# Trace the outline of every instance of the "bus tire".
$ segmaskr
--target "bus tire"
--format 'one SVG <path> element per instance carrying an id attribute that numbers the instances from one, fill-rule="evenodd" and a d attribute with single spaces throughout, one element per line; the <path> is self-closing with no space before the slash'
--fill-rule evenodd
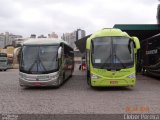
<path id="1" fill-rule="evenodd" d="M 63 81 L 65 81 L 65 71 L 63 74 Z"/>
<path id="2" fill-rule="evenodd" d="M 71 79 L 73 72 L 73 70 L 71 70 L 71 75 L 69 76 Z"/>
<path id="3" fill-rule="evenodd" d="M 87 83 L 90 87 L 91 83 L 91 82 L 89 78 L 87 78 Z"/>
<path id="4" fill-rule="evenodd" d="M 72 77 L 72 73 L 69 77 L 71 78 Z"/>
<path id="5" fill-rule="evenodd" d="M 90 73 L 89 69 L 88 71 L 87 69 L 87 83 L 90 87 L 91 86 Z"/>
<path id="6" fill-rule="evenodd" d="M 87 79 L 87 84 L 92 88 L 94 88 L 94 86 L 92 86 L 91 81 L 88 77 Z"/>
<path id="7" fill-rule="evenodd" d="M 87 82 L 90 88 L 92 88 L 92 89 L 96 87 L 92 86 L 91 81 L 92 80 L 87 80 Z"/>
<path id="8" fill-rule="evenodd" d="M 29 86 L 27 86 L 19 84 L 19 86 L 23 89 L 29 88 Z"/>

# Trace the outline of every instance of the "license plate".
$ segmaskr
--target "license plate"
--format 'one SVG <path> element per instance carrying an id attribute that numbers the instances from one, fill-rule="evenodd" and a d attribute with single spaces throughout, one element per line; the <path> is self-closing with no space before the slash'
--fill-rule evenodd
<path id="1" fill-rule="evenodd" d="M 118 81 L 110 81 L 110 84 L 118 84 Z"/>
<path id="2" fill-rule="evenodd" d="M 42 84 L 40 83 L 34 83 L 35 86 L 42 86 Z"/>

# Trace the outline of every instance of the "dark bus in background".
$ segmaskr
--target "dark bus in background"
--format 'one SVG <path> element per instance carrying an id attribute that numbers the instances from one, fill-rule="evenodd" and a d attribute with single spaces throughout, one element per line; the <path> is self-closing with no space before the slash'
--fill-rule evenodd
<path id="1" fill-rule="evenodd" d="M 141 69 L 144 74 L 151 75 L 156 77 L 160 77 L 160 34 L 156 34 L 158 35 L 153 36 L 142 41 L 141 42 L 141 47 L 142 45 L 140 53 L 141 55 L 141 62 L 140 60 L 141 65 Z"/>
<path id="2" fill-rule="evenodd" d="M 5 71 L 8 69 L 8 63 L 7 54 L 5 53 L 0 53 L 0 70 Z"/>

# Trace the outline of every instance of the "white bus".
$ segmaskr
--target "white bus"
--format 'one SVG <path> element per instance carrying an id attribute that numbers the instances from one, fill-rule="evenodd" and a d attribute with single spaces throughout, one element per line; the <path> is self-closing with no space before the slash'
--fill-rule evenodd
<path id="1" fill-rule="evenodd" d="M 73 50 L 65 41 L 57 39 L 45 38 L 40 38 L 36 39 L 30 39 L 24 42 L 20 51 L 20 56 L 19 54 L 20 60 L 19 71 L 19 80 L 20 86 L 26 86 L 24 87 L 35 86 L 55 86 L 59 87 L 65 80 L 72 76 L 72 75 L 74 68 L 74 55 Z"/>

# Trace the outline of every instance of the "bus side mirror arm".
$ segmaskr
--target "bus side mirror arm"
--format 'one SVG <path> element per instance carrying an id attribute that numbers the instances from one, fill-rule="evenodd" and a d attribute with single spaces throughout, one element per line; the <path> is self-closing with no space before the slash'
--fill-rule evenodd
<path id="1" fill-rule="evenodd" d="M 62 47 L 59 47 L 58 50 L 58 58 L 60 59 L 62 56 Z"/>
<path id="2" fill-rule="evenodd" d="M 136 37 L 132 37 L 133 40 L 135 44 L 135 47 L 137 50 L 140 49 L 140 43 L 138 38 Z"/>
<path id="3" fill-rule="evenodd" d="M 91 42 L 92 54 L 94 53 L 94 45 L 92 40 Z"/>

